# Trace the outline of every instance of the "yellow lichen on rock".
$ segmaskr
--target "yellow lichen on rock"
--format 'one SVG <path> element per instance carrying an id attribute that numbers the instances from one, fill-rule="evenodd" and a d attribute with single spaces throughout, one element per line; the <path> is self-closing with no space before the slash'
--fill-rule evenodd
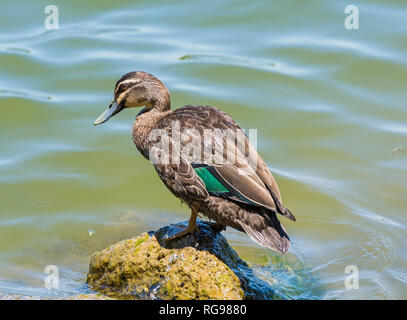
<path id="1" fill-rule="evenodd" d="M 238 278 L 233 271 L 215 256 L 207 251 L 198 250 L 193 247 L 187 247 L 180 249 L 168 249 L 161 246 L 158 242 L 155 235 L 145 233 L 135 238 L 122 241 L 92 256 L 87 281 L 90 286 L 99 291 L 112 291 L 120 296 L 144 296 L 171 299 L 243 299 L 244 295 Z"/>

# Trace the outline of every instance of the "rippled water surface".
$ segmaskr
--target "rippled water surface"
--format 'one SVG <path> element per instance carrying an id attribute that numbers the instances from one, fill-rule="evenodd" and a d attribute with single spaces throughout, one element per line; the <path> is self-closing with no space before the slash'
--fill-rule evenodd
<path id="1" fill-rule="evenodd" d="M 296 215 L 297 223 L 282 219 L 292 240 L 289 254 L 283 257 L 253 243 L 245 234 L 230 230 L 224 233 L 239 255 L 255 265 L 258 276 L 272 282 L 282 298 L 342 299 L 407 299 L 406 191 L 407 187 L 407 6 L 405 1 L 358 1 L 360 30 L 346 30 L 344 25 L 346 1 L 206 1 L 201 3 L 189 1 L 116 1 L 52 1 L 59 9 L 60 30 L 44 30 L 46 1 L 6 1 L 0 13 L 0 292 L 45 296 L 65 296 L 87 291 L 84 285 L 90 254 L 112 243 L 170 223 L 186 220 L 189 214 L 162 184 L 151 165 L 141 157 L 131 141 L 130 129 L 137 111 L 128 109 L 101 127 L 91 125 L 111 100 L 114 83 L 125 72 L 144 69 L 160 78 L 170 90 L 173 108 L 188 104 L 209 104 L 225 110 L 244 128 L 258 128 L 258 150 L 275 174 L 286 204 Z M 60 290 L 44 290 L 45 265 L 59 266 Z M 344 287 L 345 268 L 350 265 L 358 266 L 359 290 L 349 290 Z"/>

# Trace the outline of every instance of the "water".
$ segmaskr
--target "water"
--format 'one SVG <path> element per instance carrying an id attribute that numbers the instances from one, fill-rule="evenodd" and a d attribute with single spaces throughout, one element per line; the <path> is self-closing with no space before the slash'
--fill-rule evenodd
<path id="1" fill-rule="evenodd" d="M 131 140 L 130 130 L 136 110 L 122 112 L 103 126 L 95 127 L 91 124 L 110 102 L 115 81 L 127 71 L 144 70 L 159 77 L 170 89 L 173 108 L 188 104 L 209 104 L 225 110 L 244 128 L 258 128 L 258 150 L 275 174 L 286 205 L 298 217 L 295 223 L 281 218 L 292 240 L 289 254 L 283 257 L 258 246 L 243 234 L 232 230 L 225 232 L 228 240 L 241 256 L 251 263 L 265 265 L 257 270 L 258 274 L 272 282 L 283 298 L 346 299 L 407 299 L 406 191 L 407 187 L 407 75 L 406 6 L 404 1 L 358 1 L 360 30 L 346 30 L 344 25 L 346 1 L 233 1 L 199 2 L 175 1 L 158 3 L 125 1 L 52 1 L 59 9 L 60 30 L 44 30 L 46 1 L 3 1 L 0 16 L 0 222 L 0 292 L 41 296 L 66 296 L 87 291 L 84 285 L 90 254 L 112 243 L 167 224 L 188 219 L 188 210 L 166 190 L 150 164 L 139 155 Z M 48 265 L 59 266 L 60 290 L 44 289 L 44 268 Z M 345 267 L 356 265 L 359 271 L 359 290 L 349 290 L 344 287 Z"/>

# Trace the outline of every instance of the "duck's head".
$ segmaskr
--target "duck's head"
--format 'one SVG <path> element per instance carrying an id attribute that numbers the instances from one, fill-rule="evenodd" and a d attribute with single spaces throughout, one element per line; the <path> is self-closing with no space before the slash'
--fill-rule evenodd
<path id="1" fill-rule="evenodd" d="M 159 79 L 148 73 L 141 71 L 135 71 L 126 74 L 119 79 L 116 83 L 114 91 L 114 98 L 107 109 L 95 120 L 94 125 L 97 125 L 105 122 L 125 108 L 131 108 L 145 106 L 147 110 L 156 109 L 160 111 L 165 111 L 170 109 L 170 98 L 168 90 Z"/>

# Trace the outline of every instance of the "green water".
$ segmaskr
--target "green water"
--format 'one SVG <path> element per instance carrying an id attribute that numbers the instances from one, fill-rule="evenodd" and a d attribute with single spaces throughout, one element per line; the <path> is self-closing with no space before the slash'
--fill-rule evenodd
<path id="1" fill-rule="evenodd" d="M 90 255 L 112 243 L 167 224 L 186 220 L 189 214 L 162 184 L 151 165 L 141 157 L 132 142 L 130 133 L 136 110 L 126 110 L 102 126 L 95 127 L 91 124 L 110 102 L 115 81 L 128 71 L 143 70 L 159 77 L 170 90 L 173 108 L 188 104 L 209 104 L 225 110 L 244 128 L 258 129 L 258 150 L 275 174 L 286 205 L 297 217 L 296 223 L 281 218 L 292 240 L 289 255 L 282 257 L 253 243 L 245 234 L 230 229 L 225 234 L 232 246 L 249 262 L 265 264 L 258 274 L 273 282 L 282 297 L 328 299 L 407 299 L 406 191 L 407 187 L 407 30 L 405 1 L 358 1 L 360 30 L 347 30 L 344 26 L 346 1 L 206 1 L 201 3 L 186 1 L 52 1 L 59 9 L 59 30 L 44 29 L 46 1 L 7 1 L 2 1 L 0 19 L 0 292 L 46 296 L 64 296 L 86 291 L 84 284 Z M 44 268 L 48 265 L 59 266 L 60 290 L 44 289 Z M 356 264 L 359 271 L 359 290 L 345 289 L 345 267 Z"/>

